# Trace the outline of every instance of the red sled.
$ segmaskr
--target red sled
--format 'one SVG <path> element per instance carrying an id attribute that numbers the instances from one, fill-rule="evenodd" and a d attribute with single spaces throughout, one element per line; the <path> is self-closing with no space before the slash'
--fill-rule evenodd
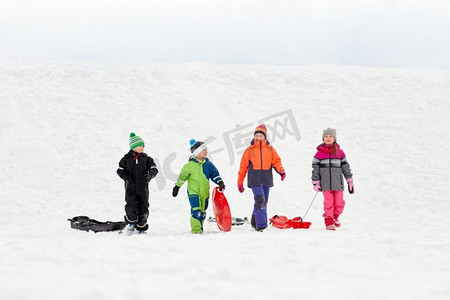
<path id="1" fill-rule="evenodd" d="M 303 222 L 302 218 L 300 217 L 296 217 L 292 219 L 289 219 L 285 216 L 280 216 L 276 215 L 269 219 L 271 225 L 277 228 L 282 229 L 286 229 L 290 228 L 297 229 L 307 229 L 311 226 L 312 222 Z"/>
<path id="2" fill-rule="evenodd" d="M 292 227 L 291 223 L 290 223 L 288 218 L 285 216 L 280 216 L 276 215 L 269 219 L 271 225 L 274 227 L 281 229 L 287 229 Z"/>
<path id="3" fill-rule="evenodd" d="M 223 192 L 219 190 L 219 187 L 215 187 L 212 194 L 213 204 L 213 208 L 216 220 L 218 227 L 221 231 L 227 232 L 231 230 L 232 224 L 232 220 L 230 208 L 228 204 L 227 200 Z"/>
<path id="4" fill-rule="evenodd" d="M 309 229 L 312 223 L 310 222 L 304 222 L 301 217 L 296 217 L 292 219 L 291 218 L 290 222 L 292 226 L 293 229 Z"/>

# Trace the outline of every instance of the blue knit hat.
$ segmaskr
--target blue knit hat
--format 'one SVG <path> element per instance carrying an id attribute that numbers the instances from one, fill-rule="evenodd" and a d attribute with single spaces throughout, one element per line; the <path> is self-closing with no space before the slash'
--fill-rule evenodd
<path id="1" fill-rule="evenodd" d="M 129 145 L 131 150 L 135 148 L 140 146 L 144 146 L 145 145 L 144 141 L 141 137 L 136 135 L 135 133 L 131 132 L 130 134 Z"/>

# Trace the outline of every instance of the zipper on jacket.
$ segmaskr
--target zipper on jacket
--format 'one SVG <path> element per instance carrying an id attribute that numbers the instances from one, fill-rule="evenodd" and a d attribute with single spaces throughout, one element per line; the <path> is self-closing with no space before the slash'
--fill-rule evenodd
<path id="1" fill-rule="evenodd" d="M 201 203 L 200 198 L 202 194 L 202 184 L 201 184 L 203 168 L 202 162 L 201 162 L 197 160 L 199 167 L 197 168 L 198 172 L 199 186 L 199 190 L 198 188 L 199 196 L 198 194 L 199 200 L 199 206 L 200 210 L 202 209 L 201 206 L 202 206 Z"/>
<path id="2" fill-rule="evenodd" d="M 262 150 L 262 141 L 260 141 L 260 154 L 261 164 L 260 179 L 261 184 L 262 182 L 262 177 L 263 165 Z"/>
<path id="3" fill-rule="evenodd" d="M 332 178 L 331 163 L 331 153 L 329 153 L 329 167 L 330 183 L 330 190 L 332 190 Z"/>
<path id="4" fill-rule="evenodd" d="M 136 164 L 138 164 L 138 160 L 140 155 L 142 154 L 140 153 L 137 155 L 134 154 L 134 159 L 136 162 Z"/>
<path id="5" fill-rule="evenodd" d="M 261 170 L 263 170 L 263 165 L 262 150 L 262 144 L 260 140 L 260 152 L 261 166 Z"/>

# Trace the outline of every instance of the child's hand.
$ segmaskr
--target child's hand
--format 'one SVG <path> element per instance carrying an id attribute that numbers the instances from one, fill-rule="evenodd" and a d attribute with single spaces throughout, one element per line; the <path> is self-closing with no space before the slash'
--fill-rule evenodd
<path id="1" fill-rule="evenodd" d="M 317 192 L 321 192 L 322 190 L 320 185 L 320 181 L 312 181 L 313 187 L 313 189 Z"/>
<path id="2" fill-rule="evenodd" d="M 243 185 L 238 185 L 238 189 L 240 193 L 243 193 L 244 192 L 244 188 Z"/>
<path id="3" fill-rule="evenodd" d="M 281 179 L 283 182 L 286 177 L 286 175 L 285 171 L 281 171 L 279 174 L 281 177 Z"/>
<path id="4" fill-rule="evenodd" d="M 346 180 L 348 184 L 348 190 L 350 194 L 354 194 L 354 186 L 353 179 L 351 178 L 350 178 L 346 179 Z"/>
<path id="5" fill-rule="evenodd" d="M 151 174 L 145 174 L 143 177 L 144 184 L 148 184 L 152 178 L 150 175 Z"/>
<path id="6" fill-rule="evenodd" d="M 223 191 L 225 189 L 225 185 L 223 181 L 222 180 L 219 184 L 219 188 L 221 188 L 218 190 Z"/>
<path id="7" fill-rule="evenodd" d="M 176 186 L 175 185 L 172 192 L 172 196 L 175 197 L 177 196 L 179 191 L 180 187 Z"/>

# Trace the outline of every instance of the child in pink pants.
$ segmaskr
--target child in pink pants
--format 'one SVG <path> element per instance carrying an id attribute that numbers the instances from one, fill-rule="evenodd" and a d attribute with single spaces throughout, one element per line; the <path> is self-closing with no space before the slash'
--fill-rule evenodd
<path id="1" fill-rule="evenodd" d="M 313 187 L 316 192 L 322 191 L 324 196 L 324 212 L 323 216 L 327 230 L 335 230 L 336 227 L 340 227 L 341 223 L 338 218 L 342 214 L 345 204 L 343 197 L 344 184 L 343 177 L 345 177 L 350 195 L 354 193 L 354 185 L 351 170 L 346 158 L 345 154 L 336 141 L 336 129 L 328 128 L 324 130 L 322 135 L 323 143 L 316 148 L 318 150 L 313 159 L 312 166 L 312 181 Z"/>

